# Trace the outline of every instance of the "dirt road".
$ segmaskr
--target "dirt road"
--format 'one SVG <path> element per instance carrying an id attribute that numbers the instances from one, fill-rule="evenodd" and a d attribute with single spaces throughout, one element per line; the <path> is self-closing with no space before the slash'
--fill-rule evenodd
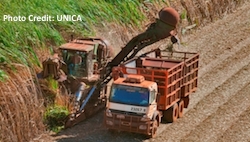
<path id="1" fill-rule="evenodd" d="M 53 138 L 55 141 L 64 142 L 70 141 L 99 142 L 124 142 L 143 141 L 147 142 L 170 141 L 210 141 L 233 141 L 250 141 L 250 54 L 250 2 L 246 2 L 241 8 L 239 8 L 233 13 L 224 17 L 223 19 L 202 28 L 191 35 L 184 37 L 182 40 L 184 46 L 178 50 L 187 51 L 194 51 L 200 53 L 199 88 L 196 93 L 192 94 L 189 108 L 185 112 L 185 116 L 175 123 L 167 124 L 161 124 L 156 138 L 152 139 L 147 139 L 142 135 L 135 134 L 124 132 L 116 132 L 112 133 L 106 130 L 102 125 L 103 113 L 100 113 L 84 122 L 70 129 L 65 130 Z"/>

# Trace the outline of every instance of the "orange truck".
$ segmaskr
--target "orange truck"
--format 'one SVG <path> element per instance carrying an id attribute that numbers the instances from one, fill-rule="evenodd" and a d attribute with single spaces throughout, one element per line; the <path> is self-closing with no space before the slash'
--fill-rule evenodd
<path id="1" fill-rule="evenodd" d="M 104 118 L 104 123 L 107 128 L 112 130 L 125 131 L 144 134 L 155 138 L 157 130 L 162 119 L 167 122 L 175 122 L 178 118 L 183 117 L 183 110 L 188 107 L 190 94 L 196 91 L 198 78 L 198 69 L 199 57 L 198 53 L 182 52 L 172 52 L 160 51 L 156 52 L 157 57 L 136 57 L 123 63 L 112 72 L 115 77 L 113 77 L 114 81 L 111 88 L 109 97 L 107 100 L 106 108 Z"/>

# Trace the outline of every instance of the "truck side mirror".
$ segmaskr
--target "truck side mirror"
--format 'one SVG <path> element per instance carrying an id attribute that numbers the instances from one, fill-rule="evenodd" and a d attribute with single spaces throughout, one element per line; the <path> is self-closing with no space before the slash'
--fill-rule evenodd
<path id="1" fill-rule="evenodd" d="M 160 99 L 160 93 L 157 93 L 156 97 L 156 101 L 157 103 Z"/>

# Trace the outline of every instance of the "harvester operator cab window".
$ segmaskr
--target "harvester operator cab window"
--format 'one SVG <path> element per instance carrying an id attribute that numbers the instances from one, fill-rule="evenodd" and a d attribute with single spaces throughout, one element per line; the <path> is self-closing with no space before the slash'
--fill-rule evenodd
<path id="1" fill-rule="evenodd" d="M 69 61 L 68 57 L 69 59 L 68 55 L 69 57 L 68 53 L 69 54 L 67 50 L 62 50 L 63 61 L 67 64 L 70 63 L 67 61 Z"/>
<path id="2" fill-rule="evenodd" d="M 71 51 L 63 50 L 63 58 L 64 62 L 68 65 L 68 71 L 70 75 L 77 76 L 86 76 L 86 64 L 87 60 L 86 62 L 87 53 L 85 52 L 75 51 Z"/>
<path id="3" fill-rule="evenodd" d="M 80 54 L 78 53 L 80 52 L 75 52 L 73 56 L 71 56 L 71 60 L 72 64 L 77 65 L 81 65 L 82 61 L 82 58 Z"/>
<path id="4" fill-rule="evenodd" d="M 74 52 L 66 50 L 63 50 L 62 53 L 63 54 L 63 58 L 64 62 L 68 65 L 72 63 L 72 58 L 74 54 Z"/>

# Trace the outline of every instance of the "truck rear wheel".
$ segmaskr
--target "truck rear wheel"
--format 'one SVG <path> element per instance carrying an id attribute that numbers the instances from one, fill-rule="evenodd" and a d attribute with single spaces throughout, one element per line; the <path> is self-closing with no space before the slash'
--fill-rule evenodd
<path id="1" fill-rule="evenodd" d="M 179 109 L 178 107 L 179 111 L 178 117 L 181 118 L 183 117 L 184 109 L 184 101 L 182 100 L 181 99 L 179 103 L 178 104 Z"/>
<path id="2" fill-rule="evenodd" d="M 184 108 L 187 108 L 189 104 L 189 96 L 185 96 L 187 97 L 183 97 L 182 99 L 184 102 Z"/>
<path id="3" fill-rule="evenodd" d="M 178 107 L 177 103 L 176 105 L 175 103 L 174 105 L 165 111 L 164 112 L 163 117 L 165 121 L 170 122 L 175 122 L 177 120 L 179 112 Z"/>
<path id="4" fill-rule="evenodd" d="M 155 138 L 157 133 L 158 123 L 159 122 L 155 119 L 152 125 L 151 133 L 150 138 Z"/>

